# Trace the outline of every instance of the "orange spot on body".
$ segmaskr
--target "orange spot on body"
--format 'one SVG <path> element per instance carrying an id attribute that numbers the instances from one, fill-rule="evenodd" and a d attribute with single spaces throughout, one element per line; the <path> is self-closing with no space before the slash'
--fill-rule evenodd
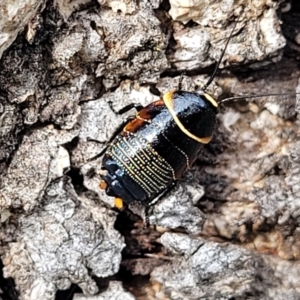
<path id="1" fill-rule="evenodd" d="M 165 107 L 164 101 L 160 99 L 150 104 L 141 110 L 137 113 L 136 118 L 131 121 L 124 127 L 124 131 L 126 131 L 134 133 L 136 132 L 147 123 L 145 120 L 150 120 L 154 117 L 156 113 L 161 107 Z"/>
<path id="2" fill-rule="evenodd" d="M 107 187 L 107 183 L 105 181 L 101 181 L 99 184 L 100 189 L 105 190 Z"/>
<path id="3" fill-rule="evenodd" d="M 145 122 L 142 120 L 135 118 L 135 119 L 131 121 L 124 127 L 124 131 L 128 131 L 134 133 L 138 131 L 144 124 Z"/>
<path id="4" fill-rule="evenodd" d="M 116 208 L 119 208 L 117 209 L 122 210 L 124 208 L 124 204 L 122 199 L 117 197 L 116 196 L 114 203 Z"/>

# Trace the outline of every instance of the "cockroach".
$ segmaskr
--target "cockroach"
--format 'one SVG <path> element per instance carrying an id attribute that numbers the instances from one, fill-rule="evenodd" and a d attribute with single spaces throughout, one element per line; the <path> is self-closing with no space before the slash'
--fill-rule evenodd
<path id="1" fill-rule="evenodd" d="M 261 97 L 267 95 L 234 97 L 225 99 L 219 102 L 206 92 L 206 90 L 215 77 L 218 69 L 235 28 L 234 26 L 223 50 L 213 73 L 202 89 L 201 93 L 182 91 L 180 82 L 178 90 L 167 92 L 161 99 L 151 103 L 145 107 L 138 106 L 131 104 L 123 109 L 118 113 L 123 113 L 136 106 L 137 112 L 135 117 L 125 125 L 121 131 L 117 133 L 106 150 L 102 162 L 102 167 L 100 188 L 105 190 L 108 196 L 115 196 L 115 206 L 120 209 L 126 204 L 135 201 L 141 201 L 148 207 L 155 203 L 174 187 L 176 182 L 194 163 L 203 145 L 209 143 L 213 135 L 219 103 L 241 99 Z M 267 94 L 271 96 L 280 94 Z"/>

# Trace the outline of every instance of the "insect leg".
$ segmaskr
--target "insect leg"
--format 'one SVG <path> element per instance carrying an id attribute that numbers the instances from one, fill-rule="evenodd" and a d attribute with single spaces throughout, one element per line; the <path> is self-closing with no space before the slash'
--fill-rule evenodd
<path id="1" fill-rule="evenodd" d="M 119 125 L 110 138 L 106 143 L 105 141 L 105 146 L 103 150 L 100 153 L 93 157 L 87 160 L 89 162 L 96 159 L 104 154 L 109 146 L 109 145 L 116 137 L 128 122 L 134 119 L 134 116 L 131 116 L 129 117 Z M 97 140 L 91 138 L 87 138 L 87 141 L 92 141 L 98 143 L 103 144 L 103 143 Z"/>
<path id="2" fill-rule="evenodd" d="M 182 84 L 183 78 L 186 72 L 184 72 L 186 71 L 182 72 L 180 76 L 177 90 L 179 91 L 182 90 Z"/>
<path id="3" fill-rule="evenodd" d="M 134 108 L 138 111 L 139 111 L 144 108 L 142 105 L 136 103 L 132 103 L 127 105 L 118 111 L 115 110 L 112 105 L 113 104 L 112 101 L 109 101 L 108 103 L 111 109 L 115 114 L 120 115 L 121 115 L 127 112 L 133 108 Z"/>

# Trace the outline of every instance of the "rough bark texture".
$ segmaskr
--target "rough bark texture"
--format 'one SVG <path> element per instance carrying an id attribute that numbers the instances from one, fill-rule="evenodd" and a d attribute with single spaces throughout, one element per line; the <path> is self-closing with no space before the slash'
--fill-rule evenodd
<path id="1" fill-rule="evenodd" d="M 283 0 L 195 1 L 182 0 L 102 1 L 14 1 L 1 1 L 0 36 L 0 242 L 0 252 L 4 276 L 0 284 L 3 299 L 110 299 L 300 299 L 299 259 L 300 255 L 300 157 L 299 125 L 300 97 L 294 95 L 268 96 L 225 104 L 221 107 L 213 140 L 201 153 L 193 169 L 186 173 L 173 191 L 154 207 L 149 220 L 155 227 L 145 228 L 143 221 L 144 206 L 136 202 L 120 214 L 112 209 L 115 200 L 99 189 L 101 162 L 99 155 L 113 133 L 134 111 L 119 116 L 114 113 L 129 103 L 146 105 L 159 98 L 160 94 L 178 88 L 179 77 L 184 72 L 182 90 L 200 91 L 211 73 L 235 24 L 234 32 L 221 63 L 222 69 L 207 91 L 221 100 L 229 96 L 274 93 L 300 93 L 298 60 L 300 47 L 299 4 L 295 1 L 284 6 Z"/>

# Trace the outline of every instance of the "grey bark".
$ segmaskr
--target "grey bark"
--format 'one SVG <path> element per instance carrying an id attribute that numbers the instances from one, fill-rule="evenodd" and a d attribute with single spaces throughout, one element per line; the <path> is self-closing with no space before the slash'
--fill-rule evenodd
<path id="1" fill-rule="evenodd" d="M 128 212 L 120 213 L 115 230 L 117 214 L 112 208 L 115 200 L 99 189 L 101 157 L 97 157 L 113 133 L 134 111 L 121 116 L 115 114 L 108 103 L 112 102 L 115 111 L 130 103 L 146 105 L 158 99 L 158 95 L 177 88 L 181 72 L 185 72 L 182 83 L 184 90 L 199 91 L 208 79 L 234 25 L 234 33 L 220 65 L 222 69 L 207 91 L 219 100 L 227 96 L 275 93 L 300 93 L 297 57 L 300 27 L 297 21 L 296 5 L 282 7 L 282 0 L 194 1 L 104 1 L 11 1 L 1 1 L 0 36 L 0 241 L 0 254 L 4 267 L 4 277 L 14 279 L 19 300 L 54 299 L 57 291 L 69 289 L 72 283 L 78 285 L 84 294 L 75 293 L 75 299 L 299 299 L 299 192 L 300 167 L 299 150 L 299 94 L 263 97 L 227 104 L 221 107 L 213 140 L 201 153 L 194 167 L 184 175 L 174 190 L 155 206 L 150 217 L 151 229 L 145 229 L 142 220 Z M 129 209 L 144 218 L 144 206 L 135 202 Z M 120 266 L 131 274 L 132 282 L 119 271 Z M 109 282 L 105 289 L 99 289 L 101 277 Z"/>

